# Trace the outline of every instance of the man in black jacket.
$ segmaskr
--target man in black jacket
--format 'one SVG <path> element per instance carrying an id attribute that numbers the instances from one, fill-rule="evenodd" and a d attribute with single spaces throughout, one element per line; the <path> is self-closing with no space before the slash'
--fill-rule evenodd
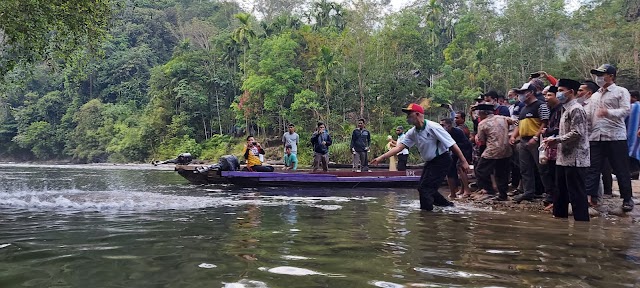
<path id="1" fill-rule="evenodd" d="M 354 130 L 352 134 L 350 146 L 351 150 L 354 155 L 353 165 L 353 169 L 357 172 L 365 171 L 369 171 L 367 155 L 371 142 L 370 135 L 369 131 L 365 129 L 365 120 L 362 118 L 358 120 L 357 125 L 358 128 Z"/>
<path id="2" fill-rule="evenodd" d="M 329 149 L 328 148 L 332 143 L 331 137 L 327 131 L 326 133 L 326 125 L 322 122 L 317 122 L 317 128 L 314 132 L 311 138 L 311 142 L 314 150 L 314 155 L 313 172 L 316 172 L 320 167 L 324 172 L 328 171 L 328 167 L 329 157 L 328 153 Z"/>

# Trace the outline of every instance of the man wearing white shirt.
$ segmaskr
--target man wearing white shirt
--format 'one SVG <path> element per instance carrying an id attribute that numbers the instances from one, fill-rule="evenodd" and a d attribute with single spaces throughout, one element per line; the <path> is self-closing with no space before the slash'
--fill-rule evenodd
<path id="1" fill-rule="evenodd" d="M 416 146 L 421 156 L 425 163 L 419 183 L 418 187 L 421 210 L 432 211 L 434 206 L 450 206 L 454 205 L 442 195 L 438 192 L 439 185 L 443 182 L 446 175 L 452 162 L 449 149 L 458 156 L 463 170 L 468 173 L 469 166 L 462 152 L 447 131 L 438 123 L 424 119 L 424 110 L 419 104 L 411 103 L 408 107 L 401 110 L 407 114 L 407 122 L 414 126 L 407 133 L 402 142 L 398 142 L 397 146 L 384 154 L 372 160 L 371 164 L 375 165 L 392 155 L 396 155 L 404 149 L 408 147 Z"/>
<path id="2" fill-rule="evenodd" d="M 623 199 L 622 210 L 628 212 L 634 208 L 628 158 L 627 134 L 624 118 L 629 115 L 630 107 L 630 94 L 628 90 L 615 84 L 617 72 L 616 68 L 609 64 L 605 64 L 595 69 L 591 69 L 591 73 L 596 76 L 596 82 L 601 88 L 591 96 L 589 105 L 586 106 L 587 117 L 590 123 L 589 139 L 590 143 L 590 164 L 585 181 L 587 193 L 591 198 L 591 205 L 598 204 L 598 183 L 604 160 L 608 159 L 617 178 L 620 194 Z"/>

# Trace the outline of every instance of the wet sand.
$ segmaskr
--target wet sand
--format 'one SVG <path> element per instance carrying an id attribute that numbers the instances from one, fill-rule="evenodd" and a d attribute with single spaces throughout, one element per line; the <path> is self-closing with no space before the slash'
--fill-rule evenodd
<path id="1" fill-rule="evenodd" d="M 617 217 L 628 220 L 633 223 L 640 222 L 640 180 L 632 180 L 632 188 L 634 192 L 634 201 L 636 206 L 632 212 L 625 213 L 621 210 L 622 200 L 620 197 L 617 181 L 613 180 L 613 195 L 605 195 L 601 201 L 600 205 L 595 208 L 590 208 L 590 215 L 593 217 Z M 520 203 L 516 203 L 513 201 L 494 201 L 490 200 L 480 201 L 475 201 L 469 198 L 461 199 L 459 198 L 453 201 L 456 203 L 463 203 L 473 205 L 482 208 L 489 208 L 498 211 L 524 211 L 543 214 L 548 214 L 551 218 L 551 211 L 544 211 L 543 199 L 535 199 L 532 201 L 524 201 Z M 449 195 L 449 188 L 446 186 L 441 186 L 439 192 L 445 196 Z M 514 197 L 508 197 L 511 199 Z"/>

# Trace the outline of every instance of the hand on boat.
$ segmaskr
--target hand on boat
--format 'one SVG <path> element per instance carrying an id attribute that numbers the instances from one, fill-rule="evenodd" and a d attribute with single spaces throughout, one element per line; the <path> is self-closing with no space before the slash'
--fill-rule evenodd
<path id="1" fill-rule="evenodd" d="M 371 165 L 379 165 L 377 164 L 383 160 L 383 159 L 380 158 L 382 157 L 377 157 L 375 158 L 368 163 Z"/>

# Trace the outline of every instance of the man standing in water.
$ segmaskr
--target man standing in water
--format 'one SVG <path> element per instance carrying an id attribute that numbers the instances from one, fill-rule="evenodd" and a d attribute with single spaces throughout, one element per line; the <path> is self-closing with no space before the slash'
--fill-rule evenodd
<path id="1" fill-rule="evenodd" d="M 591 205 L 598 204 L 598 181 L 605 159 L 608 159 L 617 178 L 620 194 L 623 199 L 622 208 L 624 212 L 633 211 L 634 203 L 632 199 L 632 190 L 628 158 L 627 133 L 626 126 L 624 122 L 625 117 L 629 115 L 630 107 L 630 93 L 626 88 L 615 85 L 617 71 L 615 67 L 609 64 L 605 64 L 595 69 L 591 69 L 591 73 L 596 76 L 596 82 L 601 88 L 593 94 L 585 110 L 591 124 L 589 133 L 590 147 L 590 161 L 591 165 L 587 171 L 586 178 L 586 193 L 591 196 Z"/>
<path id="2" fill-rule="evenodd" d="M 447 173 L 452 162 L 448 149 L 450 149 L 457 155 L 461 162 L 461 166 L 465 172 L 469 172 L 469 166 L 462 152 L 447 131 L 438 123 L 424 119 L 424 110 L 419 104 L 411 103 L 408 107 L 401 110 L 406 113 L 408 123 L 415 126 L 406 133 L 404 140 L 398 142 L 397 146 L 384 154 L 372 160 L 371 164 L 375 165 L 408 147 L 417 146 L 419 152 L 425 163 L 419 183 L 420 209 L 428 211 L 432 211 L 434 206 L 450 206 L 454 205 L 438 192 L 438 188 L 443 181 Z"/>
<path id="3" fill-rule="evenodd" d="M 553 198 L 553 216 L 566 219 L 569 215 L 568 206 L 571 202 L 575 221 L 589 221 L 588 204 L 586 192 L 585 179 L 587 170 L 590 165 L 590 149 L 586 114 L 582 106 L 577 102 L 577 92 L 580 87 L 580 82 L 568 79 L 559 79 L 556 98 L 562 105 L 562 114 L 559 125 L 559 136 L 547 138 L 544 142 L 546 145 L 558 143 L 558 151 L 555 170 L 556 174 L 557 191 Z"/>

